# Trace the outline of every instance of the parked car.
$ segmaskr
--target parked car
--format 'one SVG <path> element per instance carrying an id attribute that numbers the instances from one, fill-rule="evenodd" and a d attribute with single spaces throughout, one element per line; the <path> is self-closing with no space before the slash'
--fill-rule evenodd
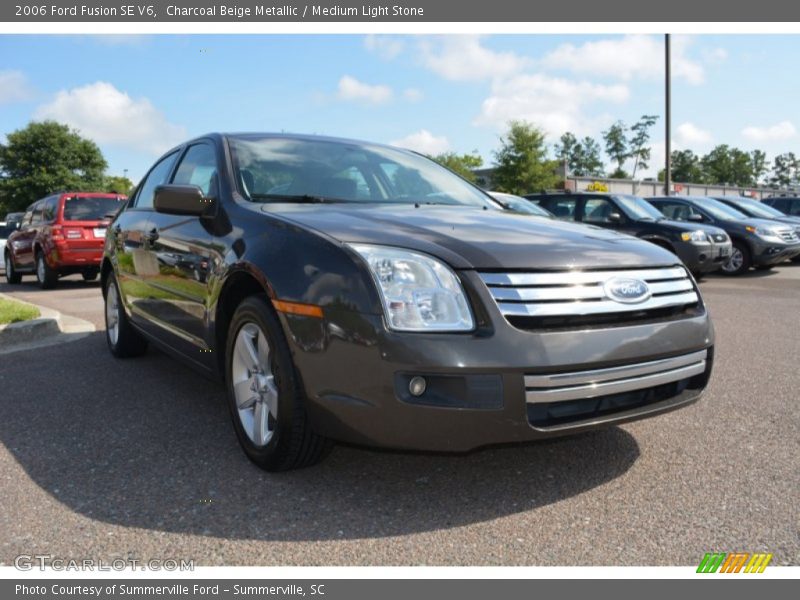
<path id="1" fill-rule="evenodd" d="M 23 274 L 34 274 L 43 290 L 53 288 L 61 276 L 79 272 L 87 282 L 97 278 L 102 257 L 107 225 L 128 198 L 119 195 L 89 192 L 65 192 L 51 195 L 31 204 L 25 212 L 19 228 L 10 235 L 4 253 L 5 276 L 8 283 L 15 284 L 20 282 Z"/>
<path id="2" fill-rule="evenodd" d="M 800 236 L 800 217 L 789 216 L 768 205 L 748 197 L 736 196 L 717 196 L 713 198 L 729 206 L 738 210 L 748 216 L 783 223 L 794 228 L 796 233 Z M 800 254 L 791 259 L 794 262 L 800 262 Z"/>
<path id="3" fill-rule="evenodd" d="M 23 212 L 10 212 L 5 217 L 5 221 L 7 225 L 13 229 L 11 230 L 18 228 L 19 224 L 20 224 L 25 213 Z"/>
<path id="4" fill-rule="evenodd" d="M 511 194 L 499 192 L 489 192 L 489 195 L 494 199 L 506 210 L 522 214 L 526 214 L 549 218 L 555 218 L 551 213 L 537 204 L 525 198 Z"/>
<path id="5" fill-rule="evenodd" d="M 283 470 L 312 464 L 323 456 L 334 440 L 404 449 L 462 451 L 488 444 L 540 439 L 656 415 L 697 401 L 708 380 L 713 361 L 714 332 L 698 289 L 675 255 L 647 242 L 613 232 L 490 209 L 491 199 L 481 190 L 421 155 L 381 145 L 322 137 L 275 134 L 211 134 L 180 145 L 158 159 L 109 229 L 101 270 L 108 348 L 119 359 L 141 354 L 151 341 L 203 372 L 224 380 L 235 432 L 247 456 L 263 469 Z M 207 255 L 210 267 L 204 283 L 181 277 L 154 257 L 164 251 Z"/>
<path id="6" fill-rule="evenodd" d="M 792 216 L 800 216 L 800 197 L 770 197 L 764 199 L 763 203 L 774 208 L 787 215 Z"/>
<path id="7" fill-rule="evenodd" d="M 614 230 L 641 238 L 660 246 L 677 255 L 698 280 L 704 274 L 718 270 L 730 256 L 732 248 L 731 241 L 725 231 L 715 227 L 671 221 L 640 197 L 622 194 L 593 193 L 568 193 L 534 194 L 526 197 L 537 202 L 559 218 Z"/>
<path id="8" fill-rule="evenodd" d="M 723 265 L 722 272 L 731 275 L 737 275 L 747 271 L 751 266 L 760 269 L 768 269 L 783 261 L 800 255 L 800 239 L 792 227 L 771 221 L 749 217 L 736 209 L 712 198 L 688 196 L 654 197 L 647 199 L 670 219 L 715 225 L 725 230 L 732 239 L 733 249 L 730 260 Z"/>

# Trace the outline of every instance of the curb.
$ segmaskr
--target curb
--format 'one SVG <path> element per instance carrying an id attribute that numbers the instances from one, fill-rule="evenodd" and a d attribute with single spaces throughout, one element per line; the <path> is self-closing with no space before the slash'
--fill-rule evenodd
<path id="1" fill-rule="evenodd" d="M 0 325 L 0 354 L 18 351 L 36 347 L 75 340 L 94 332 L 97 328 L 91 323 L 79 318 L 63 315 L 59 311 L 38 305 L 1 293 L 0 297 L 9 300 L 37 308 L 40 313 L 40 317 L 32 320 L 15 323 Z"/>

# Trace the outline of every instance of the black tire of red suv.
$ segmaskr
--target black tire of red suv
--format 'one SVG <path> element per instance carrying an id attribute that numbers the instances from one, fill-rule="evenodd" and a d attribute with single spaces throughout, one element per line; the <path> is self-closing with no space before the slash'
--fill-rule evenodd
<path id="1" fill-rule="evenodd" d="M 333 443 L 313 430 L 304 407 L 305 397 L 284 333 L 274 309 L 265 296 L 251 296 L 243 301 L 236 309 L 230 323 L 226 345 L 226 379 L 229 407 L 236 435 L 245 453 L 251 461 L 264 470 L 272 472 L 289 470 L 312 466 L 324 458 L 333 447 Z M 257 446 L 248 436 L 243 427 L 236 401 L 233 384 L 232 365 L 237 335 L 247 324 L 255 325 L 265 334 L 269 349 L 271 370 L 278 393 L 278 407 L 273 434 L 265 446 Z"/>
<path id="2" fill-rule="evenodd" d="M 4 257 L 5 271 L 5 277 L 8 284 L 20 284 L 22 277 L 16 270 L 13 263 L 13 259 L 11 258 L 10 254 L 6 253 Z"/>
<path id="3" fill-rule="evenodd" d="M 47 265 L 47 263 L 42 252 L 38 251 L 36 254 L 36 274 L 39 284 L 42 289 L 53 289 L 56 285 L 58 281 L 58 273 Z"/>
<path id="4" fill-rule="evenodd" d="M 99 272 L 95 270 L 91 270 L 93 271 L 86 271 L 82 273 L 82 277 L 84 281 L 89 282 L 94 281 L 98 278 Z"/>
<path id="5" fill-rule="evenodd" d="M 122 302 L 116 278 L 113 273 L 108 276 L 104 293 L 104 311 L 106 327 L 106 341 L 112 355 L 121 359 L 139 356 L 145 353 L 149 344 L 142 335 L 138 333 L 128 321 Z M 116 334 L 112 336 L 113 328 L 113 314 L 116 318 Z"/>

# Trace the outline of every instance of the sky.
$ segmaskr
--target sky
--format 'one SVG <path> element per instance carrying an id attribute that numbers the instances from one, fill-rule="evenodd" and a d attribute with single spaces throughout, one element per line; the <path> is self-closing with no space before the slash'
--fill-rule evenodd
<path id="1" fill-rule="evenodd" d="M 661 117 L 652 131 L 653 160 L 642 176 L 652 176 L 662 167 L 664 155 L 663 36 L 646 35 L 533 35 L 113 35 L 0 35 L 0 138 L 33 120 L 54 119 L 68 124 L 99 145 L 109 163 L 109 175 L 126 175 L 136 183 L 161 153 L 186 139 L 212 131 L 278 131 L 332 135 L 393 144 L 429 153 L 477 151 L 489 165 L 509 119 L 525 119 L 543 128 L 552 145 L 564 131 L 597 137 L 616 119 L 630 124 L 646 113 Z M 800 154 L 800 78 L 800 35 L 697 35 L 673 37 L 673 148 L 689 148 L 700 154 L 723 142 L 746 150 L 763 149 L 771 156 L 788 150 Z"/>

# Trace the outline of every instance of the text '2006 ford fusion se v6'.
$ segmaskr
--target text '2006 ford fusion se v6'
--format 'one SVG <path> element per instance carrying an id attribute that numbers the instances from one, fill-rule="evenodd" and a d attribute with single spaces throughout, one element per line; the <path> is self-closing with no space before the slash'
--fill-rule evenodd
<path id="1" fill-rule="evenodd" d="M 401 449 L 463 451 L 489 444 L 526 441 L 652 416 L 694 402 L 708 383 L 713 361 L 713 329 L 695 282 L 674 254 L 646 241 L 602 229 L 502 211 L 486 193 L 423 156 L 382 145 L 320 137 L 270 134 L 211 134 L 169 151 L 151 168 L 109 230 L 102 267 L 108 346 L 120 358 L 142 354 L 150 341 L 206 373 L 225 380 L 234 429 L 248 457 L 265 470 L 283 470 L 314 464 L 336 440 Z"/>

